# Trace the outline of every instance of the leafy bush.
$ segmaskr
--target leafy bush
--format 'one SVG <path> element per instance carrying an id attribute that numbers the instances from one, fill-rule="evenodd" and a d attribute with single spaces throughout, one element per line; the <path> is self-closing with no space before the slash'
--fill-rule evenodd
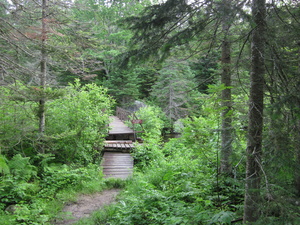
<path id="1" fill-rule="evenodd" d="M 162 157 L 153 157 L 148 164 L 143 166 L 142 172 L 135 172 L 135 176 L 130 180 L 125 190 L 120 197 L 120 202 L 101 213 L 93 215 L 94 224 L 108 224 L 112 225 L 127 224 L 193 224 L 230 224 L 231 220 L 240 212 L 231 212 L 229 207 L 222 208 L 214 204 L 214 199 L 217 194 L 214 190 L 215 172 L 216 172 L 214 154 L 208 154 L 204 156 L 192 149 L 187 147 L 183 144 L 186 139 L 172 139 L 171 141 L 160 147 L 160 149 L 149 149 L 150 152 L 160 152 Z M 168 157 L 163 157 L 166 152 Z M 150 145 L 149 148 L 154 147 Z"/>
<path id="2" fill-rule="evenodd" d="M 23 157 L 19 154 L 16 154 L 7 164 L 9 168 L 9 172 L 6 174 L 0 177 L 1 182 L 0 185 L 0 205 L 4 208 L 10 204 L 15 204 L 21 201 L 25 202 L 31 200 L 32 196 L 34 196 L 39 189 L 38 184 L 35 182 L 37 173 L 36 174 L 37 168 L 31 165 L 28 157 Z"/>
<path id="3" fill-rule="evenodd" d="M 139 109 L 136 113 L 137 117 L 142 120 L 143 120 L 143 127 L 145 132 L 146 133 L 142 134 L 142 138 L 151 139 L 159 139 L 161 138 L 162 130 L 165 124 L 166 118 L 165 114 L 164 114 L 160 108 L 153 106 L 146 106 L 148 107 L 143 107 Z M 138 131 L 142 131 L 140 127 L 137 127 Z"/>
<path id="4" fill-rule="evenodd" d="M 146 138 L 143 145 L 138 145 L 133 149 L 132 154 L 132 155 L 134 159 L 135 168 L 143 170 L 143 168 L 144 168 L 163 157 L 162 146 L 161 142 L 159 140 Z"/>
<path id="5" fill-rule="evenodd" d="M 101 186 L 104 184 L 102 178 L 103 176 L 98 165 L 91 164 L 86 167 L 73 168 L 66 165 L 56 166 L 52 166 L 46 169 L 42 179 L 40 182 L 41 191 L 39 192 L 39 196 L 44 197 L 49 197 L 54 198 L 59 191 L 66 189 L 82 190 L 86 187 L 86 183 L 98 181 L 98 185 Z"/>
<path id="6" fill-rule="evenodd" d="M 164 126 L 164 121 L 165 117 L 163 112 L 157 107 L 152 106 L 148 106 L 139 109 L 136 113 L 138 118 L 143 120 L 144 133 L 141 134 L 141 136 L 144 141 L 144 145 L 137 145 L 133 150 L 132 155 L 134 159 L 136 168 L 142 169 L 153 162 L 158 160 L 163 157 L 162 150 L 162 143 L 161 139 L 162 130 Z"/>
<path id="7" fill-rule="evenodd" d="M 145 135 L 145 142 L 143 146 L 138 146 L 132 153 L 137 163 L 135 164 L 138 169 L 127 185 L 125 190 L 120 197 L 119 203 L 108 208 L 92 217 L 96 224 L 108 224 L 112 225 L 121 224 L 211 224 L 230 224 L 232 220 L 242 216 L 243 182 L 234 178 L 218 177 L 218 122 L 211 117 L 201 116 L 203 117 L 193 117 L 183 120 L 182 133 L 181 138 L 171 139 L 166 143 L 162 143 L 159 138 L 155 139 L 158 135 L 153 135 L 151 139 Z"/>
<path id="8" fill-rule="evenodd" d="M 108 131 L 107 124 L 109 120 L 108 118 L 111 112 L 111 108 L 113 101 L 107 95 L 106 89 L 89 83 L 81 88 L 78 81 L 74 85 L 70 85 L 67 89 L 67 94 L 63 97 L 49 103 L 47 118 L 49 126 L 47 130 L 47 134 L 50 140 L 49 143 L 51 148 L 51 152 L 55 154 L 57 159 L 63 162 L 79 162 L 83 164 L 94 162 L 97 158 L 99 150 L 102 146 L 103 141 Z"/>
<path id="9" fill-rule="evenodd" d="M 62 203 L 69 200 L 72 196 L 70 193 L 83 192 L 88 193 L 96 191 L 101 191 L 105 186 L 102 173 L 98 165 L 90 164 L 87 167 L 81 168 L 72 167 L 64 165 L 46 165 L 45 163 L 40 177 L 37 176 L 37 167 L 30 164 L 29 158 L 17 155 L 7 162 L 10 167 L 9 173 L 0 176 L 0 219 L 3 224 L 44 224 L 57 216 L 63 205 Z"/>
<path id="10" fill-rule="evenodd" d="M 99 165 L 90 163 L 100 160 L 100 152 L 104 137 L 107 133 L 107 123 L 113 101 L 107 94 L 106 89 L 92 84 L 82 85 L 78 81 L 64 89 L 50 89 L 42 90 L 36 87 L 27 87 L 18 83 L 10 87 L 1 87 L 0 95 L 1 99 L 0 110 L 0 144 L 1 148 L 0 163 L 0 220 L 2 224 L 44 224 L 56 215 L 62 207 L 62 202 L 67 201 L 75 192 L 83 191 L 87 193 L 101 190 L 105 187 Z M 42 138 L 38 132 L 38 122 L 37 113 L 38 103 L 41 96 L 46 97 L 46 130 Z M 38 153 L 40 145 L 44 146 L 45 154 Z M 67 163 L 70 165 L 63 165 L 59 163 Z"/>
<path id="11" fill-rule="evenodd" d="M 7 160 L 6 157 L 0 154 L 0 174 L 8 174 L 10 172 L 9 168 L 7 164 Z"/>
<path id="12" fill-rule="evenodd" d="M 10 158 L 19 153 L 29 157 L 35 157 L 41 146 L 44 146 L 45 153 L 51 153 L 56 156 L 56 160 L 65 163 L 80 163 L 85 165 L 98 159 L 99 150 L 101 150 L 104 138 L 107 133 L 107 128 L 108 118 L 111 112 L 111 108 L 114 101 L 109 97 L 105 88 L 91 84 L 81 86 L 78 80 L 64 89 L 55 89 L 47 88 L 44 92 L 36 87 L 27 87 L 18 83 L 14 86 L 5 87 L 1 87 L 0 95 L 1 99 L 0 110 L 0 143 L 2 147 L 2 154 Z M 38 131 L 38 103 L 41 96 L 46 97 L 46 129 L 42 139 Z"/>

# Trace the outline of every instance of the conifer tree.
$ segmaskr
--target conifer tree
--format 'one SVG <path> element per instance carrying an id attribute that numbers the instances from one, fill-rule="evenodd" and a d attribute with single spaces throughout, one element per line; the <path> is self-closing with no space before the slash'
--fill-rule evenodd
<path id="1" fill-rule="evenodd" d="M 268 134 L 265 139 L 266 151 L 265 156 L 268 163 L 268 175 L 271 183 L 275 183 L 287 190 L 300 196 L 299 161 L 299 99 L 298 95 L 299 91 L 299 46 L 298 36 L 300 29 L 300 23 L 298 19 L 299 15 L 299 2 L 281 2 L 281 4 L 272 4 L 268 18 L 267 16 L 268 30 L 268 41 L 266 47 L 267 60 L 266 63 L 267 72 L 266 83 L 266 89 L 270 95 L 268 99 L 270 104 L 266 113 L 270 119 L 265 125 L 269 127 Z M 292 178 L 288 171 L 293 171 L 294 175 Z M 292 182 L 295 186 L 291 187 Z"/>
<path id="2" fill-rule="evenodd" d="M 173 122 L 188 115 L 189 109 L 189 104 L 192 100 L 191 92 L 195 89 L 196 85 L 194 81 L 194 75 L 187 62 L 180 61 L 180 59 L 169 59 L 163 64 L 163 68 L 159 71 L 158 70 L 159 75 L 157 80 L 155 84 L 153 85 L 151 94 L 155 99 L 158 104 L 164 111 L 168 118 Z"/>
<path id="3" fill-rule="evenodd" d="M 261 201 L 260 198 L 261 170 L 262 143 L 263 121 L 264 97 L 265 54 L 266 15 L 266 11 L 265 0 L 253 0 L 252 5 L 252 14 L 254 25 L 252 33 L 251 50 L 251 80 L 249 106 L 249 116 L 248 133 L 247 154 L 246 177 L 244 212 L 244 222 L 255 222 L 259 217 L 259 205 Z"/>
<path id="4" fill-rule="evenodd" d="M 18 0 L 5 3 L 5 16 L 1 18 L 2 22 L 2 30 L 6 31 L 0 33 L 0 44 L 3 48 L 0 50 L 2 54 L 0 58 L 0 65 L 3 71 L 2 82 L 5 85 L 20 82 L 24 84 L 27 88 L 21 91 L 15 90 L 16 99 L 26 102 L 37 102 L 37 108 L 36 113 L 37 119 L 38 133 L 35 140 L 39 143 L 40 152 L 44 154 L 43 142 L 46 126 L 45 120 L 46 112 L 46 101 L 56 96 L 46 91 L 47 87 L 56 85 L 54 66 L 49 63 L 54 62 L 54 58 L 58 59 L 64 50 L 54 47 L 55 38 L 64 36 L 59 30 L 63 25 L 62 18 L 62 14 L 58 14 L 62 9 L 68 5 L 68 2 L 63 1 L 49 2 L 48 0 L 32 1 L 21 1 Z"/>
<path id="5" fill-rule="evenodd" d="M 208 55 L 221 45 L 222 50 L 221 65 L 222 63 L 221 82 L 224 87 L 222 94 L 222 106 L 224 109 L 222 113 L 221 158 L 221 164 L 220 168 L 222 173 L 227 174 L 231 174 L 232 134 L 231 115 L 232 111 L 231 90 L 231 72 L 230 68 L 231 64 L 230 47 L 231 49 L 230 28 L 235 19 L 237 13 L 240 17 L 244 17 L 246 13 L 243 12 L 242 8 L 246 1 L 234 1 L 230 0 L 216 1 L 205 1 L 190 3 L 180 0 L 169 0 L 164 3 L 151 6 L 146 8 L 144 12 L 138 17 L 131 17 L 126 20 L 130 29 L 134 31 L 134 35 L 132 41 L 132 49 L 128 53 L 123 55 L 124 62 L 127 63 L 131 59 L 138 61 L 142 59 L 156 57 L 162 60 L 170 56 L 173 49 L 179 46 L 185 46 L 185 50 L 190 52 L 192 56 L 196 51 L 203 52 L 209 52 Z M 201 86 L 201 83 L 197 85 Z"/>
<path id="6" fill-rule="evenodd" d="M 40 76 L 40 87 L 43 91 L 44 92 L 46 88 L 47 70 L 47 52 L 46 48 L 47 40 L 47 24 L 46 22 L 48 18 L 47 11 L 47 0 L 42 0 L 42 6 L 41 4 L 42 9 L 41 24 L 41 49 Z M 38 112 L 39 122 L 39 131 L 41 139 L 43 139 L 43 137 L 45 130 L 45 103 L 46 105 L 45 99 L 42 95 L 39 101 L 39 108 Z M 42 146 L 42 153 L 44 153 L 44 150 Z"/>
<path id="7" fill-rule="evenodd" d="M 222 66 L 221 82 L 224 86 L 224 89 L 222 91 L 222 108 L 223 106 L 222 115 L 221 146 L 220 171 L 220 172 L 224 174 L 231 174 L 232 154 L 232 117 L 231 115 L 232 111 L 231 88 L 231 49 L 230 30 L 232 18 L 231 0 L 223 0 L 223 5 L 224 9 L 222 17 L 223 18 L 222 23 L 222 32 L 224 36 L 222 43 L 222 56 L 221 60 Z"/>

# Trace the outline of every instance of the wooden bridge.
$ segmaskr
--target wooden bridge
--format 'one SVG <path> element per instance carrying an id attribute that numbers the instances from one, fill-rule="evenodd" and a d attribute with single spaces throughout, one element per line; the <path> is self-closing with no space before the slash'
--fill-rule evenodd
<path id="1" fill-rule="evenodd" d="M 125 179 L 131 175 L 133 170 L 133 159 L 130 153 L 137 143 L 137 132 L 126 125 L 122 120 L 127 120 L 129 117 L 124 113 L 129 114 L 129 112 L 121 108 L 117 108 L 117 116 L 111 116 L 110 119 L 111 120 L 109 124 L 110 130 L 104 144 L 104 152 L 103 159 L 101 165 L 103 168 L 103 172 L 106 178 L 113 177 L 118 178 Z M 133 123 L 139 123 L 142 127 L 140 120 L 134 120 Z"/>
<path id="2" fill-rule="evenodd" d="M 107 178 L 111 177 L 125 179 L 132 175 L 133 169 L 133 159 L 130 153 L 116 152 L 104 152 L 102 163 L 104 177 Z"/>

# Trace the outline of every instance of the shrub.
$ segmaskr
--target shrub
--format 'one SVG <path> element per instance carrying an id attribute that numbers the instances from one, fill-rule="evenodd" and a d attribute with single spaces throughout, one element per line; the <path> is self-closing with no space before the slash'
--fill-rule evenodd
<path id="1" fill-rule="evenodd" d="M 107 134 L 108 130 L 107 124 L 109 120 L 109 116 L 111 112 L 111 108 L 113 101 L 107 94 L 107 90 L 94 84 L 88 84 L 82 87 L 77 80 L 74 85 L 70 85 L 66 90 L 67 94 L 62 98 L 57 99 L 48 104 L 47 119 L 49 126 L 47 130 L 47 134 L 49 138 L 49 142 L 51 149 L 50 151 L 55 154 L 57 159 L 64 163 L 77 162 L 85 165 L 96 161 L 99 155 L 99 150 L 101 150 L 104 138 Z"/>
<path id="2" fill-rule="evenodd" d="M 29 157 L 35 157 L 43 145 L 43 152 L 54 154 L 58 162 L 65 163 L 69 163 L 74 162 L 86 165 L 97 160 L 104 138 L 107 133 L 107 129 L 108 118 L 111 112 L 111 108 L 114 101 L 109 97 L 105 88 L 91 84 L 81 86 L 78 80 L 64 89 L 55 89 L 47 88 L 43 91 L 35 87 L 27 87 L 18 83 L 12 87 L 0 87 L 0 94 L 1 99 L 0 110 L 0 144 L 2 147 L 2 154 L 9 158 L 19 153 Z M 38 130 L 38 103 L 41 96 L 46 97 L 46 126 L 45 133 L 41 136 Z"/>
<path id="3" fill-rule="evenodd" d="M 102 173 L 100 167 L 94 164 L 89 164 L 86 168 L 63 165 L 46 165 L 45 163 L 40 177 L 37 176 L 37 168 L 31 165 L 28 157 L 24 157 L 17 155 L 7 163 L 10 167 L 10 173 L 0 177 L 0 221 L 4 224 L 44 224 L 57 216 L 62 207 L 64 202 L 69 201 L 78 192 L 89 193 L 102 190 L 105 186 Z"/>

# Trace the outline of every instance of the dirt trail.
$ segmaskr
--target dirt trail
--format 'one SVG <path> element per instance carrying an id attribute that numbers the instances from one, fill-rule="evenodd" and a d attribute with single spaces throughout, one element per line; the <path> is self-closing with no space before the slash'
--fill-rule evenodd
<path id="1" fill-rule="evenodd" d="M 65 216 L 68 217 L 73 217 L 69 219 L 65 219 L 62 221 L 58 221 L 52 224 L 57 225 L 63 225 L 72 224 L 82 218 L 87 217 L 94 211 L 98 210 L 104 206 L 110 204 L 115 201 L 117 195 L 120 191 L 122 189 L 112 189 L 108 190 L 104 190 L 103 192 L 89 195 L 84 195 L 80 196 L 76 202 L 72 202 L 64 207 L 63 212 L 71 212 L 71 216 Z"/>

